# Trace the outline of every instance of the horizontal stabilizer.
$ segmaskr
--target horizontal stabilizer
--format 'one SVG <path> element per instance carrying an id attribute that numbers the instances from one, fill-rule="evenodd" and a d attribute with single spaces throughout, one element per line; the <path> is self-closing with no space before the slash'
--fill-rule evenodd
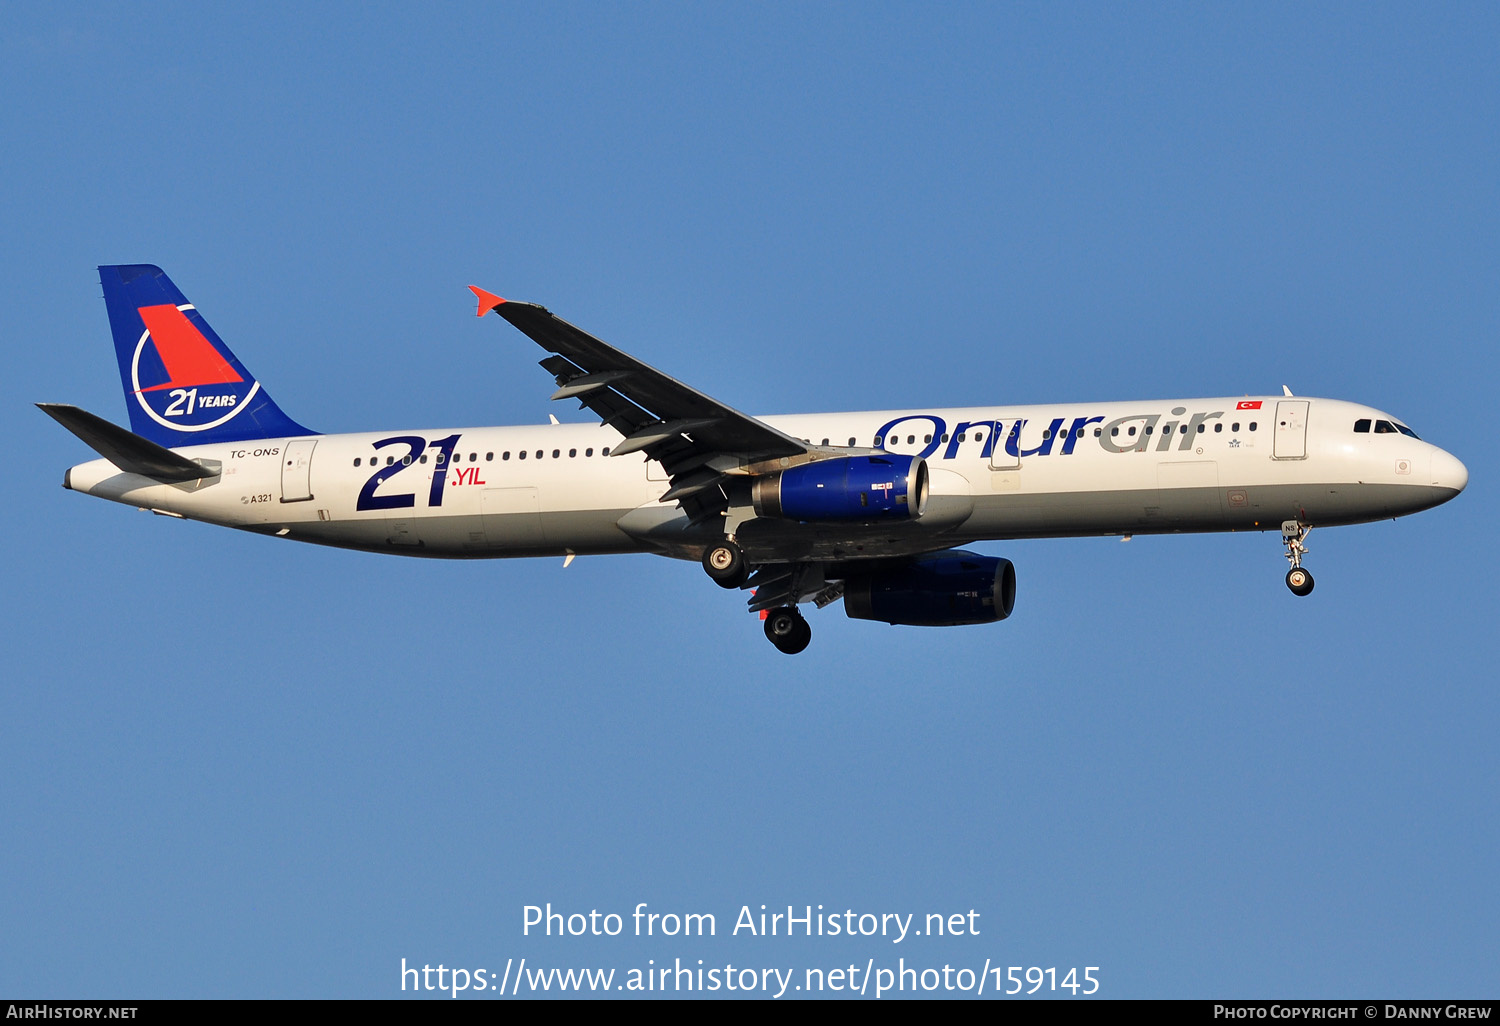
<path id="1" fill-rule="evenodd" d="M 217 472 L 82 409 L 73 405 L 37 403 L 38 407 L 78 437 L 94 450 L 121 470 L 169 483 L 175 483 L 215 476 Z"/>

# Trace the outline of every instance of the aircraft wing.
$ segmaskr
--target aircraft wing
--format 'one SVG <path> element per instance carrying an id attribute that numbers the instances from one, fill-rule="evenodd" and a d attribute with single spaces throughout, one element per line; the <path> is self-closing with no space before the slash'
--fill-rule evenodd
<path id="1" fill-rule="evenodd" d="M 724 462 L 716 457 L 730 457 L 735 464 L 806 454 L 810 446 L 761 421 L 731 408 L 577 328 L 536 304 L 510 302 L 470 285 L 479 302 L 478 317 L 493 310 L 551 354 L 539 364 L 553 375 L 558 385 L 553 400 L 574 398 L 626 437 L 611 452 L 612 457 L 640 452 L 662 464 L 672 482 L 662 501 L 677 500 L 694 523 L 718 514 L 727 505 L 722 490 Z"/>

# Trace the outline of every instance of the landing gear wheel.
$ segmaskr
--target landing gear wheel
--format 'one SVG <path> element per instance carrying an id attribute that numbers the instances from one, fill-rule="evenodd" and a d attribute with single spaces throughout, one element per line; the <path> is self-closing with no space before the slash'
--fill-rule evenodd
<path id="1" fill-rule="evenodd" d="M 702 562 L 706 573 L 720 586 L 727 589 L 737 589 L 743 584 L 747 576 L 747 567 L 740 547 L 733 541 L 726 540 L 709 546 L 705 551 Z"/>
<path id="2" fill-rule="evenodd" d="M 766 636 L 778 650 L 786 654 L 798 654 L 807 648 L 811 639 L 811 627 L 794 607 L 780 607 L 769 611 L 764 626 Z"/>
<path id="3" fill-rule="evenodd" d="M 1289 589 L 1297 596 L 1305 596 L 1311 593 L 1314 587 L 1314 578 L 1305 568 L 1295 567 L 1286 574 L 1286 582 Z"/>

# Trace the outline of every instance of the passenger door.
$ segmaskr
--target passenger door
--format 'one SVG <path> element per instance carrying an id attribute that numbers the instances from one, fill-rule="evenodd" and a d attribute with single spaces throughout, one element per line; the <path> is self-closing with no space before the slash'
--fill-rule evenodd
<path id="1" fill-rule="evenodd" d="M 310 487 L 310 466 L 312 453 L 317 443 L 317 439 L 301 439 L 292 441 L 287 445 L 283 455 L 282 470 L 282 493 L 281 502 L 286 503 L 312 500 L 313 496 Z"/>
<path id="2" fill-rule="evenodd" d="M 1309 402 L 1305 400 L 1285 400 L 1277 402 L 1273 455 L 1275 459 L 1303 459 L 1307 456 L 1306 445 L 1307 415 Z"/>

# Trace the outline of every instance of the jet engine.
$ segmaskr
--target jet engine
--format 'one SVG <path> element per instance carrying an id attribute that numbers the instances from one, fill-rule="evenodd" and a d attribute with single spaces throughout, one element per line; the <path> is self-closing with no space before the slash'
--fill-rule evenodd
<path id="1" fill-rule="evenodd" d="M 752 499 L 757 516 L 810 522 L 841 521 L 911 520 L 921 517 L 929 495 L 929 476 L 925 460 L 915 456 L 893 454 L 843 457 L 807 463 L 753 479 Z"/>
<path id="2" fill-rule="evenodd" d="M 988 623 L 1006 619 L 1013 609 L 1017 582 L 1013 565 L 1008 559 L 984 556 L 963 550 L 949 550 L 923 556 L 907 563 L 850 576 L 845 583 L 844 604 L 847 617 L 916 626 L 946 626 Z"/>

